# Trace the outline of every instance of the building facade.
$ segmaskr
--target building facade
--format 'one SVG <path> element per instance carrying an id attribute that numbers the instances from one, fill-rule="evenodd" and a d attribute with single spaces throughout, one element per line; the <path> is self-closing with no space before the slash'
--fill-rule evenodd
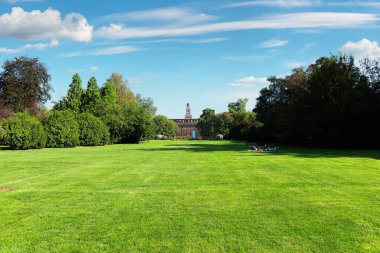
<path id="1" fill-rule="evenodd" d="M 177 135 L 181 137 L 185 137 L 191 139 L 200 139 L 201 137 L 197 128 L 198 119 L 193 119 L 192 116 L 191 112 L 190 105 L 188 102 L 186 108 L 186 113 L 184 119 L 172 119 L 179 127 L 179 131 Z"/>

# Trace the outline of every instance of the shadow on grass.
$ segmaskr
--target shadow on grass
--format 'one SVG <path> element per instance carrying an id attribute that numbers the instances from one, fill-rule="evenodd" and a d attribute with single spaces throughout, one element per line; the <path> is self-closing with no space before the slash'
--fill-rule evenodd
<path id="1" fill-rule="evenodd" d="M 326 149 L 304 148 L 283 148 L 276 152 L 265 152 L 261 153 L 255 152 L 251 152 L 248 154 L 239 154 L 245 156 L 269 157 L 270 156 L 291 156 L 301 158 L 370 158 L 380 160 L 380 150 L 340 150 Z"/>
<path id="2" fill-rule="evenodd" d="M 227 142 L 225 143 L 211 142 L 209 143 L 199 143 L 177 144 L 169 144 L 155 148 L 142 148 L 137 150 L 152 152 L 178 151 L 189 152 L 197 152 L 201 153 L 212 152 L 235 151 L 240 156 L 255 156 L 259 157 L 282 156 L 290 156 L 302 158 L 370 158 L 380 160 L 380 150 L 339 150 L 327 149 L 305 148 L 293 148 L 285 147 L 275 152 L 253 152 L 249 151 L 249 143 L 243 142 Z"/>
<path id="3" fill-rule="evenodd" d="M 198 152 L 202 153 L 206 152 L 210 152 L 233 151 L 247 151 L 250 145 L 244 142 L 236 142 L 222 143 L 222 144 L 215 142 L 211 142 L 209 143 L 200 143 L 178 144 L 170 144 L 164 145 L 160 147 L 154 148 L 144 148 L 138 149 L 136 150 L 145 151 L 150 151 L 148 152 L 155 151 L 175 151 L 194 152 Z"/>

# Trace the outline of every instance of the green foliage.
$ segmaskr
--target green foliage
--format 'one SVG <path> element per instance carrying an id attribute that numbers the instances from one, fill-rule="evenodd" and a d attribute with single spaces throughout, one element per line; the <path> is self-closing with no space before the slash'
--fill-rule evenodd
<path id="1" fill-rule="evenodd" d="M 82 113 L 77 116 L 77 120 L 79 127 L 79 135 L 80 145 L 85 146 L 97 146 L 104 145 L 108 144 L 110 140 L 110 136 L 108 127 L 104 124 L 102 120 L 89 113 Z"/>
<path id="2" fill-rule="evenodd" d="M 116 108 L 117 102 L 117 97 L 116 88 L 111 79 L 108 79 L 104 86 L 103 88 L 102 86 L 101 93 L 102 99 L 106 108 L 110 110 Z"/>
<path id="3" fill-rule="evenodd" d="M 130 105 L 123 107 L 118 110 L 114 111 L 106 116 L 102 117 L 102 119 L 106 124 L 109 128 L 112 143 L 137 143 L 143 140 L 148 140 L 154 138 L 155 134 L 155 128 L 152 116 L 150 113 L 135 104 L 130 104 Z"/>
<path id="4" fill-rule="evenodd" d="M 80 113 L 82 104 L 82 100 L 83 90 L 81 84 L 82 86 L 82 81 L 79 75 L 77 73 L 73 75 L 71 84 L 69 85 L 69 89 L 66 97 L 54 104 L 54 110 L 70 110 L 76 114 Z"/>
<path id="5" fill-rule="evenodd" d="M 197 124 L 197 128 L 198 128 L 203 139 L 214 139 L 216 138 L 218 133 L 217 132 L 216 126 L 217 122 L 217 118 L 215 114 L 215 111 L 209 108 L 207 108 L 203 110 L 202 115 L 201 115 Z"/>
<path id="6" fill-rule="evenodd" d="M 158 115 L 154 117 L 155 131 L 157 136 L 158 135 L 163 135 L 169 137 L 175 137 L 177 134 L 179 130 L 179 128 L 177 124 L 173 121 L 167 118 L 166 116 L 162 115 Z"/>
<path id="7" fill-rule="evenodd" d="M 13 112 L 21 112 L 32 107 L 38 107 L 39 105 L 44 103 L 51 98 L 50 93 L 51 89 L 50 82 L 51 78 L 45 65 L 37 58 L 31 58 L 22 56 L 14 58 L 14 60 L 6 60 L 3 65 L 0 74 L 0 102 Z"/>
<path id="8" fill-rule="evenodd" d="M 216 139 L 219 134 L 223 135 L 225 139 L 243 140 L 252 141 L 260 141 L 261 139 L 263 124 L 257 121 L 256 117 L 256 113 L 247 111 L 246 106 L 248 99 L 239 99 L 235 102 L 228 104 L 229 112 L 224 112 L 216 115 L 214 110 L 208 108 L 203 110 L 203 112 L 198 122 L 197 126 L 203 139 Z"/>
<path id="9" fill-rule="evenodd" d="M 140 95 L 142 94 L 137 94 L 136 96 L 139 106 L 144 109 L 150 113 L 152 114 L 150 115 L 155 115 L 157 111 L 157 107 L 154 106 L 154 102 L 152 98 L 149 97 L 145 98 Z"/>
<path id="10" fill-rule="evenodd" d="M 4 144 L 9 146 L 13 149 L 20 149 L 41 148 L 45 147 L 47 137 L 42 124 L 35 118 L 25 112 L 23 113 L 18 113 L 14 116 L 6 120 L 1 120 L 0 135 L 0 139 L 2 135 L 2 137 Z"/>
<path id="11" fill-rule="evenodd" d="M 114 86 L 115 86 L 116 90 L 117 103 L 120 105 L 124 105 L 137 102 L 136 98 L 133 93 L 128 86 L 128 85 L 127 81 L 123 79 L 123 76 L 117 73 L 113 73 L 108 80 L 111 81 Z"/>
<path id="12" fill-rule="evenodd" d="M 64 147 L 74 147 L 80 144 L 79 137 L 79 128 L 78 123 L 73 112 L 69 110 L 64 111 L 55 111 L 43 122 L 44 124 L 47 136 L 47 147 L 57 148 Z"/>
<path id="13" fill-rule="evenodd" d="M 221 134 L 224 136 L 228 136 L 230 132 L 230 129 L 234 120 L 231 113 L 227 112 L 222 112 L 224 113 L 217 114 L 216 117 L 216 132 L 217 134 Z"/>
<path id="14" fill-rule="evenodd" d="M 265 139 L 282 143 L 346 148 L 357 147 L 363 148 L 374 147 L 380 147 L 380 135 L 378 130 L 380 126 L 380 117 L 374 115 L 380 115 L 380 102 L 379 81 L 380 71 L 376 62 L 364 61 L 364 65 L 361 69 L 356 66 L 353 57 L 342 55 L 328 57 L 321 57 L 306 69 L 295 69 L 292 74 L 282 78 L 273 77 L 269 79 L 270 86 L 262 90 L 257 101 L 255 112 L 257 112 L 259 120 L 265 124 L 263 131 Z"/>
<path id="15" fill-rule="evenodd" d="M 83 95 L 81 111 L 85 112 L 89 112 L 95 115 L 98 111 L 98 105 L 100 102 L 101 94 L 95 77 L 93 77 L 89 80 L 87 88 Z"/>

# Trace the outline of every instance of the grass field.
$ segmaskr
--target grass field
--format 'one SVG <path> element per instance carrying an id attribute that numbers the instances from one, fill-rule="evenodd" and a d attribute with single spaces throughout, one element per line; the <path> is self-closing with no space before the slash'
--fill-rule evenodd
<path id="1" fill-rule="evenodd" d="M 380 252 L 380 151 L 347 151 L 284 149 L 274 154 L 247 152 L 248 147 L 245 143 L 229 142 L 152 141 L 138 145 L 117 145 L 102 147 L 81 147 L 70 149 L 51 149 L 20 151 L 0 150 L 0 252 L 225 252 Z"/>

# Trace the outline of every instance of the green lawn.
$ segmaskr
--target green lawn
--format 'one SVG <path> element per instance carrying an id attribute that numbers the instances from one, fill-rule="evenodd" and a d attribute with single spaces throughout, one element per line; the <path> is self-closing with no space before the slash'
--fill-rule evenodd
<path id="1" fill-rule="evenodd" d="M 233 142 L 152 141 L 138 145 L 117 145 L 102 147 L 81 147 L 70 149 L 51 149 L 20 151 L 0 150 L 0 252 L 220 252 L 380 252 L 380 151 L 346 151 L 287 149 L 272 154 L 247 152 L 248 144 Z"/>

